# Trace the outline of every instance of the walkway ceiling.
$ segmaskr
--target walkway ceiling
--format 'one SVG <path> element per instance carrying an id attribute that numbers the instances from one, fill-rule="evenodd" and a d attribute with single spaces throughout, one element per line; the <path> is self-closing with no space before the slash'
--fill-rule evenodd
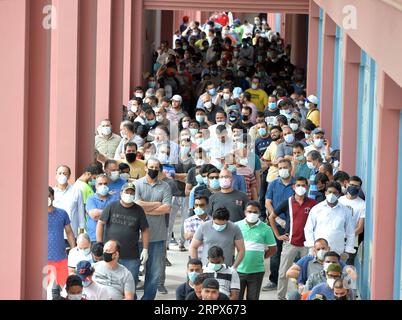
<path id="1" fill-rule="evenodd" d="M 183 0 L 144 0 L 144 8 L 148 10 L 184 10 L 189 9 L 205 11 L 227 11 L 247 13 L 247 12 L 252 13 L 269 12 L 274 13 L 291 13 L 308 14 L 309 8 L 309 0 L 254 0 L 250 1 L 244 0 L 222 0 L 218 1 L 210 0 L 199 0 L 195 1 Z"/>

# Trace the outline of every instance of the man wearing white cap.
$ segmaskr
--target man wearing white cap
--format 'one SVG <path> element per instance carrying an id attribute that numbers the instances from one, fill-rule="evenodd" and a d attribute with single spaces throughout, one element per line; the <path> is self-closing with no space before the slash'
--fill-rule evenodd
<path id="1" fill-rule="evenodd" d="M 308 107 L 307 119 L 311 121 L 318 127 L 320 126 L 320 112 L 318 109 L 318 98 L 312 94 L 305 99 L 305 105 L 307 109 Z"/>
<path id="2" fill-rule="evenodd" d="M 178 123 L 179 122 L 181 118 L 183 118 L 186 114 L 183 110 L 181 106 L 182 102 L 182 97 L 179 95 L 174 95 L 171 100 L 172 107 L 170 109 L 167 114 L 167 119 L 170 121 L 176 122 Z"/>

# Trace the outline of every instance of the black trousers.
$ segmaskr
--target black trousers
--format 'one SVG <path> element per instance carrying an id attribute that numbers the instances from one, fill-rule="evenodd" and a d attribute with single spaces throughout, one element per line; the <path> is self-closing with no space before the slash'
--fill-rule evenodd
<path id="1" fill-rule="evenodd" d="M 266 179 L 268 171 L 269 170 L 267 170 L 263 172 L 261 176 L 261 187 L 259 193 L 259 201 L 261 205 L 261 211 L 260 218 L 263 220 L 261 221 L 265 221 L 267 217 L 266 213 L 265 200 L 266 193 L 268 186 Z"/>
<path id="2" fill-rule="evenodd" d="M 270 274 L 269 279 L 272 283 L 277 284 L 278 282 L 279 272 L 280 260 L 282 249 L 283 241 L 276 239 L 277 248 L 277 252 L 270 259 Z M 276 224 L 279 234 L 282 235 L 285 233 L 285 230 L 277 224 Z"/>
<path id="3" fill-rule="evenodd" d="M 243 300 L 244 298 L 244 294 L 247 288 L 246 299 L 247 300 L 259 300 L 259 297 L 263 279 L 265 272 L 261 272 L 259 273 L 248 274 L 242 273 L 237 273 L 239 274 L 240 282 L 240 289 L 239 300 Z"/>

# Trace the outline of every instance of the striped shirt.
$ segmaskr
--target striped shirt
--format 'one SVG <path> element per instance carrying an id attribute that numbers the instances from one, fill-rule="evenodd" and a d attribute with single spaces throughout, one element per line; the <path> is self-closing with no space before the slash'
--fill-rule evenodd
<path id="1" fill-rule="evenodd" d="M 203 268 L 203 272 L 207 278 L 214 278 L 218 281 L 219 285 L 219 291 L 230 297 L 230 290 L 240 290 L 240 281 L 239 276 L 235 269 L 228 267 L 224 264 L 223 264 L 220 270 L 216 272 L 207 266 Z"/>

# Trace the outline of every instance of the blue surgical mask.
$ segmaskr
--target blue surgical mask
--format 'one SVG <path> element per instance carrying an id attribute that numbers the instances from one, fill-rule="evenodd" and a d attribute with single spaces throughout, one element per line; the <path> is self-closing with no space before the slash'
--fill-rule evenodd
<path id="1" fill-rule="evenodd" d="M 197 206 L 194 210 L 194 212 L 197 216 L 201 216 L 201 215 L 205 214 L 205 212 L 202 208 L 198 207 Z"/>
<path id="2" fill-rule="evenodd" d="M 267 130 L 264 128 L 260 128 L 259 127 L 258 132 L 260 136 L 265 136 L 267 134 Z"/>
<path id="3" fill-rule="evenodd" d="M 228 170 L 232 172 L 232 173 L 235 172 L 236 172 L 236 166 L 232 164 L 228 166 Z"/>
<path id="4" fill-rule="evenodd" d="M 95 179 L 91 179 L 89 182 L 89 185 L 93 187 L 95 187 L 96 183 L 96 180 Z"/>
<path id="5" fill-rule="evenodd" d="M 208 185 L 208 177 L 203 177 L 203 181 L 205 185 Z"/>
<path id="6" fill-rule="evenodd" d="M 194 135 L 198 133 L 198 129 L 194 128 L 190 128 L 190 130 L 189 128 L 191 136 L 196 136 Z"/>
<path id="7" fill-rule="evenodd" d="M 102 185 L 97 188 L 97 193 L 101 195 L 101 196 L 105 196 L 107 195 L 109 191 L 109 187 L 106 185 Z"/>
<path id="8" fill-rule="evenodd" d="M 224 230 L 225 230 L 225 229 L 227 225 L 228 224 L 220 225 L 213 223 L 213 227 L 216 231 L 220 232 Z"/>
<path id="9" fill-rule="evenodd" d="M 152 120 L 148 120 L 146 121 L 149 126 L 152 126 L 156 124 L 156 120 L 154 119 Z"/>
<path id="10" fill-rule="evenodd" d="M 208 267 L 213 270 L 215 271 L 219 271 L 222 267 L 222 264 L 220 264 L 208 263 Z"/>
<path id="11" fill-rule="evenodd" d="M 289 144 L 294 142 L 294 135 L 292 134 L 288 134 L 285 136 L 284 137 L 285 142 Z"/>
<path id="12" fill-rule="evenodd" d="M 214 190 L 219 188 L 220 186 L 219 179 L 214 179 L 216 178 L 209 180 L 209 185 L 211 189 L 215 189 Z"/>
<path id="13" fill-rule="evenodd" d="M 298 155 L 300 156 L 296 156 L 296 160 L 299 161 L 303 161 L 304 159 L 304 155 Z"/>
<path id="14" fill-rule="evenodd" d="M 188 155 L 190 151 L 190 147 L 188 146 L 184 146 L 186 147 L 181 147 L 180 151 L 181 155 Z"/>
<path id="15" fill-rule="evenodd" d="M 353 197 L 359 194 L 360 188 L 356 186 L 350 185 L 349 187 L 348 185 L 347 192 Z"/>
<path id="16" fill-rule="evenodd" d="M 210 95 L 214 96 L 216 94 L 216 90 L 214 87 L 213 89 L 209 89 L 208 92 Z"/>
<path id="17" fill-rule="evenodd" d="M 85 281 L 82 281 L 82 283 L 84 287 L 88 287 L 92 282 L 89 280 Z"/>
<path id="18" fill-rule="evenodd" d="M 151 88 L 155 88 L 156 86 L 156 82 L 154 81 L 149 81 L 148 83 L 148 87 Z"/>
<path id="19" fill-rule="evenodd" d="M 204 123 L 205 119 L 205 116 L 201 115 L 196 115 L 196 121 L 200 123 Z"/>
<path id="20" fill-rule="evenodd" d="M 203 176 L 201 174 L 197 174 L 195 178 L 196 178 L 196 182 L 199 184 L 203 184 L 204 183 Z"/>
<path id="21" fill-rule="evenodd" d="M 275 110 L 277 108 L 277 104 L 275 102 L 272 102 L 268 103 L 268 108 L 271 110 Z"/>
<path id="22" fill-rule="evenodd" d="M 305 139 L 309 139 L 310 138 L 310 134 L 305 133 Z"/>
<path id="23" fill-rule="evenodd" d="M 314 139 L 314 143 L 317 148 L 321 148 L 322 147 L 324 143 L 324 139 Z"/>
<path id="24" fill-rule="evenodd" d="M 195 272 L 189 272 L 187 273 L 189 281 L 194 283 L 194 282 L 196 279 L 200 274 L 200 273 L 193 271 Z"/>

